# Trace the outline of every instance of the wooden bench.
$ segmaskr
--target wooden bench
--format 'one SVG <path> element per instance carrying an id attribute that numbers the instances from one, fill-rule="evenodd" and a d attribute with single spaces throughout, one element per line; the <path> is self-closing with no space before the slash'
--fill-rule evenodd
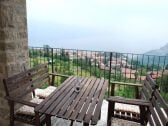
<path id="1" fill-rule="evenodd" d="M 158 87 L 151 77 L 149 76 L 151 75 L 147 75 L 146 79 L 139 94 L 140 94 L 141 98 L 142 99 L 131 99 L 120 97 L 113 96 L 108 98 L 107 100 L 109 101 L 108 112 L 107 126 L 111 126 L 112 116 L 113 118 L 115 117 L 119 118 L 133 121 L 138 122 L 144 125 L 145 125 L 148 123 L 152 126 L 154 126 L 154 124 L 157 126 L 167 126 L 168 124 L 168 120 L 167 116 L 168 114 L 167 110 L 168 108 L 162 97 L 161 98 L 160 94 L 158 90 Z M 139 114 L 128 114 L 132 112 L 128 112 L 127 114 L 123 111 L 119 111 L 121 112 L 115 111 L 115 103 L 120 103 L 124 104 L 133 105 L 139 106 L 140 112 Z M 160 106 L 163 105 L 163 107 Z"/>
<path id="2" fill-rule="evenodd" d="M 25 97 L 30 96 L 31 93 L 33 93 L 35 97 L 35 89 L 41 87 L 43 84 L 48 85 L 46 84 L 50 85 L 50 79 L 48 71 L 47 64 L 42 64 L 26 71 L 22 72 L 18 74 L 7 78 L 3 80 L 5 89 L 6 91 L 6 97 L 4 97 L 8 100 L 10 108 L 10 125 L 13 126 L 14 126 L 14 120 L 19 121 L 33 125 L 35 125 L 35 120 L 36 120 L 35 116 L 34 109 L 42 100 L 35 98 L 29 100 L 25 100 Z M 40 122 L 41 124 L 45 123 L 45 116 L 41 114 L 40 117 Z M 18 103 L 23 105 L 21 107 L 17 108 L 15 107 L 19 104 Z M 25 111 L 27 108 L 27 112 Z M 51 75 L 54 76 L 56 75 Z"/>

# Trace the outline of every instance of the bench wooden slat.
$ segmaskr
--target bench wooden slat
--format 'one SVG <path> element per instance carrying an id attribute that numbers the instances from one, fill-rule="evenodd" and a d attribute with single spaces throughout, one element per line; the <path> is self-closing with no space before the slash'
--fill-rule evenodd
<path id="1" fill-rule="evenodd" d="M 146 88 L 149 92 L 150 96 L 153 92 L 153 90 L 150 84 L 147 80 L 144 80 L 144 86 L 146 86 Z"/>
<path id="2" fill-rule="evenodd" d="M 155 82 L 151 77 L 152 76 L 148 75 L 147 74 L 146 79 L 150 84 L 152 88 L 153 89 L 158 88 L 158 86 Z"/>
<path id="3" fill-rule="evenodd" d="M 150 76 L 151 75 L 147 75 L 146 80 L 144 80 L 144 83 L 142 87 L 141 94 L 141 99 L 145 99 L 143 100 L 147 102 L 140 101 L 142 102 L 138 102 L 137 99 L 130 99 L 118 97 L 111 97 L 111 99 L 109 99 L 109 101 L 111 104 L 112 105 L 116 102 L 121 103 L 135 105 L 139 105 L 141 109 L 142 106 L 140 105 L 146 106 L 142 111 L 140 108 L 140 120 L 141 124 L 147 123 L 146 122 L 147 120 L 150 124 L 152 126 L 156 125 L 157 126 L 161 126 L 162 124 L 165 126 L 167 126 L 168 124 L 168 116 L 167 118 L 168 112 L 168 107 L 166 103 L 162 97 L 161 96 L 158 90 L 158 86 L 155 82 Z M 110 122 L 110 116 L 115 116 L 114 113 L 113 114 L 108 114 L 108 124 L 111 125 Z M 114 112 L 114 108 L 109 108 L 109 112 L 110 111 L 112 110 Z M 163 109 L 165 112 L 165 113 L 161 110 Z M 111 107 L 110 105 L 109 107 Z M 124 118 L 123 116 L 122 118 Z M 119 117 L 120 119 L 120 116 Z M 125 118 L 126 120 L 126 117 Z"/>
<path id="4" fill-rule="evenodd" d="M 151 94 L 149 94 L 148 89 L 144 86 L 143 85 L 141 92 L 141 96 L 143 94 L 144 95 L 146 100 L 149 100 L 151 97 L 152 92 Z"/>
<path id="5" fill-rule="evenodd" d="M 156 98 L 157 102 L 160 106 L 161 107 L 162 107 L 167 115 L 168 115 L 168 106 L 165 101 L 160 94 L 158 90 L 157 89 L 154 93 L 154 95 Z"/>
<path id="6" fill-rule="evenodd" d="M 161 124 L 157 115 L 152 105 L 150 105 L 149 109 L 154 121 L 157 126 L 161 126 L 163 124 Z"/>
<path id="7" fill-rule="evenodd" d="M 42 64 L 44 65 L 39 65 L 34 68 L 29 69 L 7 78 L 3 80 L 6 92 L 6 99 L 9 101 L 10 109 L 11 126 L 13 122 L 14 123 L 15 120 L 19 121 L 33 125 L 35 125 L 35 122 L 36 118 L 37 117 L 24 114 L 19 114 L 15 112 L 15 105 L 18 104 L 27 105 L 33 107 L 35 107 L 39 104 L 37 104 L 27 101 L 24 100 L 24 97 L 32 92 L 33 92 L 36 87 L 40 87 L 43 82 L 43 84 L 45 83 L 46 85 L 46 82 L 49 84 L 49 81 L 48 82 L 46 81 L 49 80 L 49 73 L 48 72 L 47 64 Z M 43 116 L 41 113 L 40 115 L 40 124 L 44 123 L 45 120 L 45 116 Z M 42 118 L 41 118 L 42 116 L 44 117 Z M 14 104 L 15 102 L 16 104 Z"/>
<path id="8" fill-rule="evenodd" d="M 122 103 L 134 105 L 140 105 L 149 106 L 150 104 L 150 102 L 146 100 L 140 99 L 132 99 L 120 97 L 117 97 L 113 96 L 115 97 L 111 96 L 106 100 L 119 103 Z"/>
<path id="9" fill-rule="evenodd" d="M 153 108 L 154 106 L 156 110 L 158 114 L 158 115 L 161 120 L 164 126 L 165 125 L 166 125 L 168 121 L 168 120 L 165 116 L 161 109 L 156 102 L 155 98 L 153 96 L 152 101 Z"/>
<path id="10" fill-rule="evenodd" d="M 148 113 L 147 118 L 149 122 L 150 126 L 154 126 L 155 123 L 154 122 L 151 115 L 149 114 L 151 113 Z"/>

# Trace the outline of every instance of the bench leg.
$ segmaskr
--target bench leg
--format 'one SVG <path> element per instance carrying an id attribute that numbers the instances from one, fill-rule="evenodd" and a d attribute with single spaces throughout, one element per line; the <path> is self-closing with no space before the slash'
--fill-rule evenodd
<path id="1" fill-rule="evenodd" d="M 143 126 L 145 123 L 146 116 L 144 115 L 146 115 L 145 106 L 140 106 L 140 122 Z"/>
<path id="2" fill-rule="evenodd" d="M 14 126 L 14 102 L 11 101 L 10 104 L 10 126 Z"/>
<path id="3" fill-rule="evenodd" d="M 107 122 L 107 126 L 111 126 L 111 119 L 114 115 L 114 109 L 115 105 L 114 107 L 115 103 L 114 102 L 110 102 L 109 100 L 108 107 L 108 113 Z"/>
<path id="4" fill-rule="evenodd" d="M 87 123 L 83 123 L 83 126 L 89 126 L 89 124 Z"/>
<path id="5" fill-rule="evenodd" d="M 36 125 L 36 126 L 40 126 L 40 117 L 38 112 L 35 112 L 35 119 L 36 123 L 35 121 Z"/>
<path id="6" fill-rule="evenodd" d="M 51 116 L 50 115 L 46 115 L 46 126 L 51 126 Z"/>
<path id="7" fill-rule="evenodd" d="M 99 119 L 100 121 L 101 118 L 101 112 L 100 110 Z"/>

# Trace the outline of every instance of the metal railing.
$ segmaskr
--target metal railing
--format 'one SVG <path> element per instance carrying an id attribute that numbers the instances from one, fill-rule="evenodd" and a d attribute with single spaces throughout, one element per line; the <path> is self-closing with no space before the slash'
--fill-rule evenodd
<path id="1" fill-rule="evenodd" d="M 165 90 L 165 86 L 168 87 L 166 82 L 167 78 L 165 80 L 165 73 L 166 69 L 168 66 L 168 56 L 159 56 L 139 54 L 127 53 L 108 52 L 100 51 L 85 50 L 69 49 L 56 48 L 42 47 L 29 47 L 29 61 L 30 67 L 32 67 L 38 64 L 43 63 L 48 63 L 50 71 L 65 75 L 75 75 L 88 77 L 92 76 L 99 77 L 103 77 L 109 80 L 109 82 L 113 82 L 115 81 L 119 82 L 134 83 L 140 84 L 145 78 L 146 74 L 150 73 L 152 77 L 156 80 L 158 84 L 162 86 L 161 89 Z M 124 87 L 120 87 L 119 91 L 119 95 L 124 94 L 125 94 L 125 91 L 129 92 L 132 88 L 123 86 Z M 56 80 L 56 85 L 58 85 L 64 80 L 58 77 Z M 110 90 L 108 93 L 109 94 Z"/>

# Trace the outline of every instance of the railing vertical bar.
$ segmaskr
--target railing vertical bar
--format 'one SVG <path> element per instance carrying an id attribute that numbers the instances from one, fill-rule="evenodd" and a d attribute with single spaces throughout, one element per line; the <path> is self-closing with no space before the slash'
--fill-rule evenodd
<path id="1" fill-rule="evenodd" d="M 146 74 L 148 72 L 149 68 L 148 69 L 149 65 L 149 54 L 148 56 L 147 63 Z"/>
<path id="2" fill-rule="evenodd" d="M 144 58 L 144 53 L 142 56 L 142 60 L 141 69 L 140 75 L 141 77 L 142 75 L 143 66 Z M 140 76 L 140 84 L 141 83 L 142 79 Z"/>
<path id="3" fill-rule="evenodd" d="M 154 68 L 155 56 L 153 56 L 152 69 L 152 74 L 154 70 Z"/>
<path id="4" fill-rule="evenodd" d="M 138 69 L 137 71 L 139 62 L 138 59 L 138 55 L 135 56 L 137 56 L 136 65 L 136 69 L 135 73 L 136 71 L 135 76 L 135 82 L 133 83 L 136 83 L 138 78 Z"/>
<path id="5" fill-rule="evenodd" d="M 40 54 L 39 52 L 40 56 L 40 64 L 41 62 L 41 47 L 40 50 Z"/>
<path id="6" fill-rule="evenodd" d="M 43 47 L 43 61 L 45 64 L 45 53 L 46 49 L 45 51 Z"/>
<path id="7" fill-rule="evenodd" d="M 56 62 L 55 60 L 56 68 L 56 72 L 58 72 L 58 67 L 59 69 L 58 64 L 58 49 L 56 49 Z M 56 78 L 57 83 L 56 81 L 57 84 L 57 88 L 58 86 L 58 77 L 56 77 L 57 79 Z"/>
<path id="8" fill-rule="evenodd" d="M 104 66 L 104 79 L 106 76 L 105 77 L 106 72 L 106 67 L 108 62 L 107 61 L 107 55 L 105 51 L 105 55 Z"/>
<path id="9" fill-rule="evenodd" d="M 79 76 L 78 73 L 78 49 L 77 52 L 77 76 Z"/>
<path id="10" fill-rule="evenodd" d="M 53 67 L 54 63 L 53 64 L 54 61 L 54 53 L 53 55 L 54 51 L 53 53 L 53 48 L 51 48 L 52 60 L 52 73 L 54 73 L 54 65 Z"/>
<path id="11" fill-rule="evenodd" d="M 74 75 L 74 59 L 75 61 L 74 54 L 74 50 L 71 51 L 73 51 L 72 54 L 73 52 L 72 56 L 73 60 L 72 62 L 73 72 Z"/>
<path id="12" fill-rule="evenodd" d="M 94 53 L 94 64 L 95 62 L 94 66 L 95 64 L 94 69 L 94 76 L 96 76 L 96 50 Z"/>
<path id="13" fill-rule="evenodd" d="M 92 67 L 91 69 L 92 65 L 92 52 L 91 50 L 90 62 L 90 76 L 92 76 Z"/>
<path id="14" fill-rule="evenodd" d="M 125 73 L 124 82 L 126 82 L 126 73 L 127 75 L 126 71 L 127 73 L 128 61 L 128 52 L 126 56 L 126 62 L 125 71 L 124 75 Z"/>
<path id="15" fill-rule="evenodd" d="M 131 60 L 131 64 L 130 75 L 129 82 L 131 82 L 132 77 L 131 79 L 132 74 L 133 62 L 133 54 L 131 54 L 132 56 Z"/>
<path id="16" fill-rule="evenodd" d="M 164 60 L 162 71 L 161 84 L 162 86 L 163 80 L 163 75 L 165 68 L 166 59 L 167 57 L 165 55 Z M 167 75 L 167 77 L 168 77 L 168 76 Z M 167 80 L 167 82 L 168 82 L 168 81 Z"/>
<path id="17" fill-rule="evenodd" d="M 115 54 L 115 59 L 116 63 L 115 64 L 115 81 L 117 77 L 117 53 L 115 53 L 116 55 Z"/>
<path id="18" fill-rule="evenodd" d="M 82 64 L 83 58 L 83 51 L 79 52 L 81 53 L 81 59 L 80 57 L 81 65 L 81 77 L 83 74 L 82 75 L 83 72 L 83 67 L 82 69 L 83 62 Z"/>
<path id="19" fill-rule="evenodd" d="M 70 75 L 70 55 L 71 51 L 69 49 L 67 54 L 68 58 L 68 75 Z"/>
<path id="20" fill-rule="evenodd" d="M 158 73 L 160 65 L 159 66 L 160 62 L 160 55 L 159 58 L 157 69 L 157 73 L 156 82 L 157 82 Z"/>
<path id="21" fill-rule="evenodd" d="M 109 79 L 108 92 L 108 97 L 110 94 L 110 86 L 111 82 L 110 84 L 111 80 L 111 66 L 112 56 L 112 52 L 110 52 L 110 62 L 109 75 Z"/>
<path id="22" fill-rule="evenodd" d="M 120 52 L 120 59 L 121 57 L 120 61 L 121 59 L 120 66 L 120 79 L 121 81 L 122 73 L 123 62 L 122 59 L 122 54 Z"/>
<path id="23" fill-rule="evenodd" d="M 85 60 L 86 64 L 85 69 L 86 67 L 85 72 L 85 76 L 86 78 L 86 73 L 88 69 L 88 55 L 86 50 L 85 52 L 85 57 L 86 55 Z"/>
<path id="24" fill-rule="evenodd" d="M 62 58 L 62 49 L 59 49 L 60 57 L 59 56 L 60 61 L 59 62 L 60 66 L 59 64 L 60 68 L 60 69 L 61 74 L 63 70 L 62 69 L 62 62 L 61 64 Z"/>
<path id="25" fill-rule="evenodd" d="M 101 76 L 101 72 L 102 72 L 101 68 L 102 58 L 101 60 L 102 56 L 102 52 L 100 52 L 99 56 L 100 54 L 98 63 L 99 73 L 99 79 Z"/>

